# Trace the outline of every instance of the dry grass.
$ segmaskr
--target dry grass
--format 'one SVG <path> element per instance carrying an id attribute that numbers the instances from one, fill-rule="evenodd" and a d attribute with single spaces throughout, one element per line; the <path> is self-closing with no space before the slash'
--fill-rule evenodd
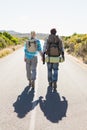
<path id="1" fill-rule="evenodd" d="M 20 48 L 21 46 L 22 48 L 22 45 L 18 45 L 16 46 L 11 46 L 11 47 L 0 50 L 0 58 L 1 58 L 7 55 Z"/>

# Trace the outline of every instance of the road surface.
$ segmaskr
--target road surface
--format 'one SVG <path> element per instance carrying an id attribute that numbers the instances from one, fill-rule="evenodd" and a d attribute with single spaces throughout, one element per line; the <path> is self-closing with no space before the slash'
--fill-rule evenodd
<path id="1" fill-rule="evenodd" d="M 87 130 L 87 68 L 75 60 L 70 56 L 66 55 L 66 59 L 65 62 L 60 64 L 59 69 L 59 78 L 57 92 L 53 92 L 49 86 L 48 88 L 47 75 L 47 71 L 46 64 L 44 65 L 42 64 L 40 56 L 39 55 L 38 66 L 38 70 L 36 84 L 35 92 L 28 87 L 28 82 L 26 78 L 25 62 L 23 61 L 24 55 L 23 48 L 22 48 L 9 55 L 4 58 L 0 59 L 0 130 Z"/>

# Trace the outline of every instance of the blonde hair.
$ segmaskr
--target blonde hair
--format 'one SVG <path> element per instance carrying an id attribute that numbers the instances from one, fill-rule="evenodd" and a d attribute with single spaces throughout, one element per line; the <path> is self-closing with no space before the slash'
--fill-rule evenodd
<path id="1" fill-rule="evenodd" d="M 35 37 L 36 36 L 36 32 L 35 31 L 31 31 L 31 37 Z"/>

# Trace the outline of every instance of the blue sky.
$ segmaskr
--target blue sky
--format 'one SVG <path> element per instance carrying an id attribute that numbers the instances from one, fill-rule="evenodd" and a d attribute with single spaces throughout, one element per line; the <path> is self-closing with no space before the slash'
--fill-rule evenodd
<path id="1" fill-rule="evenodd" d="M 51 28 L 56 28 L 59 35 L 71 35 L 74 33 L 86 33 L 87 35 L 87 0 L 0 0 L 0 30 L 4 29 L 5 30 L 13 30 L 18 32 L 27 33 L 33 30 L 34 30 L 38 33 L 49 33 Z"/>

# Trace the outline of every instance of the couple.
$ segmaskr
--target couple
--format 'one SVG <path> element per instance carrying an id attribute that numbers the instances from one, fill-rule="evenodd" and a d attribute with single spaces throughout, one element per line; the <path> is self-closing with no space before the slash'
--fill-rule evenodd
<path id="1" fill-rule="evenodd" d="M 27 78 L 29 82 L 29 86 L 31 86 L 34 90 L 35 86 L 35 82 L 37 73 L 36 68 L 37 70 L 37 53 L 39 52 L 42 58 L 42 60 L 44 60 L 43 55 L 45 54 L 47 55 L 46 59 L 48 71 L 48 78 L 49 86 L 52 86 L 55 91 L 57 87 L 58 73 L 59 61 L 58 57 L 59 58 L 61 55 L 63 60 L 64 60 L 64 50 L 62 41 L 56 34 L 57 32 L 55 28 L 54 28 L 50 30 L 50 34 L 45 42 L 44 41 L 43 52 L 42 50 L 40 40 L 36 39 L 36 34 L 33 30 L 30 35 L 30 39 L 27 41 L 26 42 L 24 48 L 24 54 L 25 52 L 24 61 L 26 62 L 26 66 Z M 56 45 L 52 47 L 52 43 L 54 42 L 57 43 L 58 41 L 58 44 L 55 44 Z M 55 50 L 56 47 L 55 46 L 57 45 L 57 50 Z M 59 50 L 61 51 L 57 52 L 59 48 Z M 51 41 L 54 40 L 53 42 Z"/>

